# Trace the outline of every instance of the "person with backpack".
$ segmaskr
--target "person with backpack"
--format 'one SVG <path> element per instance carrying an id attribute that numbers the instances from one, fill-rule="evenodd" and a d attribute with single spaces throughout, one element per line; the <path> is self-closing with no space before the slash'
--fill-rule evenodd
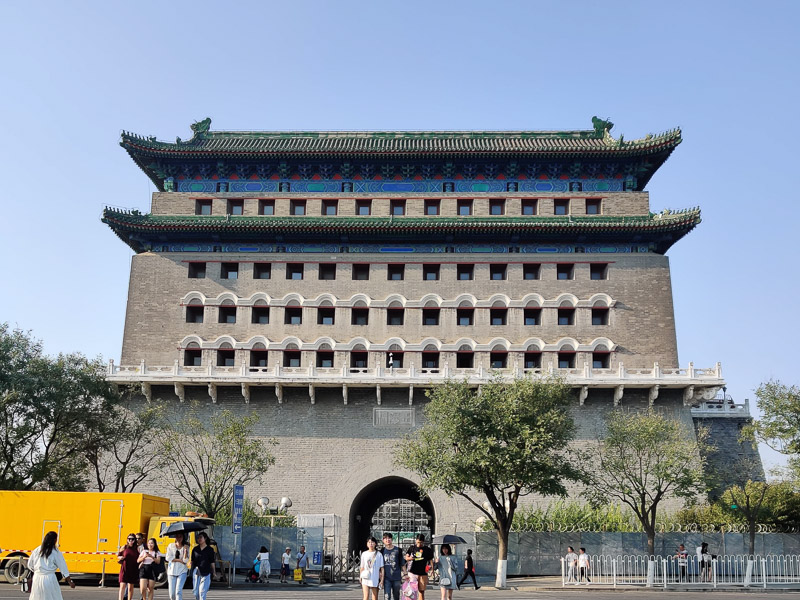
<path id="1" fill-rule="evenodd" d="M 384 592 L 386 600 L 401 600 L 401 588 L 404 571 L 404 565 L 401 549 L 393 544 L 393 534 L 387 531 L 383 535 L 383 547 L 381 551 L 384 562 Z"/>
<path id="2" fill-rule="evenodd" d="M 261 546 L 260 551 L 256 556 L 256 560 L 259 564 L 258 582 L 269 583 L 270 567 L 270 559 L 269 552 L 265 546 Z"/>

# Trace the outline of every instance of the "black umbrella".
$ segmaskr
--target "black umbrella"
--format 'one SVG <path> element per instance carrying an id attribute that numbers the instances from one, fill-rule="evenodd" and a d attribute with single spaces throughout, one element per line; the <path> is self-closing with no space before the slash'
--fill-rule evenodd
<path id="1" fill-rule="evenodd" d="M 454 544 L 467 544 L 466 540 L 465 540 L 459 536 L 451 534 L 445 534 L 447 535 L 434 536 L 431 542 L 431 545 Z"/>
<path id="2" fill-rule="evenodd" d="M 168 528 L 164 533 L 163 536 L 175 537 L 175 534 L 180 533 L 186 534 L 190 532 L 194 532 L 203 530 L 207 528 L 207 526 L 201 523 L 194 521 L 180 521 L 172 524 Z"/>

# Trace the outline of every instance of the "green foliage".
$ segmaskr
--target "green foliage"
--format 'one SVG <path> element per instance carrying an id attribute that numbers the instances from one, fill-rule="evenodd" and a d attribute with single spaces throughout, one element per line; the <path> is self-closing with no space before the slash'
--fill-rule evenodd
<path id="1" fill-rule="evenodd" d="M 573 399 L 571 389 L 559 379 L 518 379 L 510 383 L 497 378 L 482 387 L 479 394 L 465 381 L 449 381 L 428 391 L 429 404 L 424 408 L 425 424 L 408 438 L 395 455 L 396 463 L 417 473 L 421 478 L 420 487 L 425 493 L 438 488 L 450 496 L 461 495 L 484 513 L 498 533 L 501 560 L 506 558 L 508 534 L 520 496 L 532 493 L 562 496 L 566 494 L 565 482 L 582 480 L 583 474 L 567 457 L 567 447 L 574 434 L 574 425 L 568 408 Z M 490 505 L 489 511 L 481 505 L 484 498 Z"/>
<path id="2" fill-rule="evenodd" d="M 0 489 L 27 490 L 34 489 L 85 490 L 89 481 L 85 454 L 86 448 L 103 444 L 105 439 L 98 432 L 103 431 L 109 414 L 120 400 L 115 387 L 105 381 L 106 366 L 98 359 L 90 360 L 80 354 L 59 354 L 56 358 L 44 355 L 41 342 L 20 330 L 12 330 L 3 322 L 0 326 Z"/>
<path id="3" fill-rule="evenodd" d="M 649 410 L 644 412 L 628 411 L 614 411 L 607 421 L 607 432 L 593 461 L 596 466 L 590 485 L 584 493 L 593 505 L 598 506 L 614 501 L 627 505 L 639 520 L 648 538 L 649 553 L 653 552 L 658 507 L 661 501 L 670 498 L 690 499 L 704 491 L 705 442 L 706 432 L 701 430 L 696 434 L 674 418 Z"/>
<path id="4" fill-rule="evenodd" d="M 762 415 L 760 419 L 754 421 L 752 426 L 744 432 L 754 435 L 760 441 L 789 457 L 788 464 L 794 473 L 795 477 L 800 477 L 800 389 L 796 386 L 788 386 L 777 381 L 772 380 L 759 386 L 755 393 L 758 399 L 757 403 Z"/>
<path id="5" fill-rule="evenodd" d="M 631 513 L 623 509 L 618 505 L 606 505 L 595 507 L 581 502 L 560 500 L 543 507 L 521 506 L 514 516 L 514 520 L 511 531 L 571 531 L 575 530 L 586 531 L 629 532 L 640 531 L 640 527 Z"/>
<path id="6" fill-rule="evenodd" d="M 185 500 L 213 518 L 232 501 L 232 486 L 256 481 L 261 482 L 265 473 L 275 460 L 270 449 L 277 441 L 252 439 L 252 429 L 260 418 L 254 412 L 244 417 L 234 416 L 230 411 L 224 410 L 212 416 L 209 425 L 190 415 L 175 423 L 165 430 L 161 442 L 161 451 L 177 485 L 176 492 Z"/>
<path id="7" fill-rule="evenodd" d="M 728 511 L 720 502 L 710 503 L 705 503 L 691 506 L 678 511 L 673 518 L 665 520 L 665 526 L 673 522 L 683 526 L 698 525 L 702 527 L 717 529 L 727 526 L 739 525 L 743 523 L 740 513 Z"/>

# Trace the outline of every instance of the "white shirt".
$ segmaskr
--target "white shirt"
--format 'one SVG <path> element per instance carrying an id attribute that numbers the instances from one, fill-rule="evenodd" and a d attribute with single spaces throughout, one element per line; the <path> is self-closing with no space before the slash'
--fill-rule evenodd
<path id="1" fill-rule="evenodd" d="M 185 564 L 189 557 L 188 546 L 184 545 L 180 550 L 174 542 L 169 544 L 166 555 L 166 559 L 168 563 L 167 574 L 173 576 L 178 576 L 189 571 L 186 564 Z M 174 562 L 176 558 L 182 559 L 184 563 Z"/>
<path id="2" fill-rule="evenodd" d="M 379 588 L 380 578 L 380 570 L 384 565 L 384 561 L 382 553 L 378 551 L 371 551 L 367 550 L 362 552 L 360 563 L 360 577 L 362 584 L 372 588 Z"/>
<path id="3" fill-rule="evenodd" d="M 573 552 L 568 552 L 570 553 L 567 553 L 565 558 L 567 563 L 567 566 L 574 566 L 575 562 L 579 559 L 577 554 Z"/>
<path id="4" fill-rule="evenodd" d="M 281 557 L 284 565 L 289 565 L 291 559 L 291 555 L 288 553 L 284 552 Z"/>
<path id="5" fill-rule="evenodd" d="M 33 550 L 28 561 L 28 566 L 30 570 L 37 574 L 47 575 L 52 574 L 59 570 L 65 578 L 71 576 L 68 569 L 63 555 L 59 550 L 54 548 L 48 558 L 41 554 L 41 546 Z"/>
<path id="6" fill-rule="evenodd" d="M 587 568 L 589 565 L 589 556 L 585 553 L 583 553 L 578 555 L 578 566 L 582 568 Z"/>

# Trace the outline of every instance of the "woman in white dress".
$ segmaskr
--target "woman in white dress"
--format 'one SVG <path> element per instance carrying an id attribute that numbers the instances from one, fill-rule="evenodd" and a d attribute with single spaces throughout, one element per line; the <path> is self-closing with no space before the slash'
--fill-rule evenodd
<path id="1" fill-rule="evenodd" d="M 33 550 L 28 561 L 28 567 L 33 573 L 33 579 L 31 589 L 31 600 L 63 600 L 56 571 L 60 571 L 71 588 L 75 589 L 75 584 L 72 580 L 62 553 L 57 548 L 58 533 L 50 531 L 45 536 L 40 546 Z"/>
<path id="2" fill-rule="evenodd" d="M 373 536 L 367 539 L 367 550 L 363 551 L 361 555 L 360 566 L 360 577 L 363 593 L 363 600 L 378 600 L 378 590 L 383 587 L 384 571 L 383 554 L 377 551 L 377 541 Z"/>

